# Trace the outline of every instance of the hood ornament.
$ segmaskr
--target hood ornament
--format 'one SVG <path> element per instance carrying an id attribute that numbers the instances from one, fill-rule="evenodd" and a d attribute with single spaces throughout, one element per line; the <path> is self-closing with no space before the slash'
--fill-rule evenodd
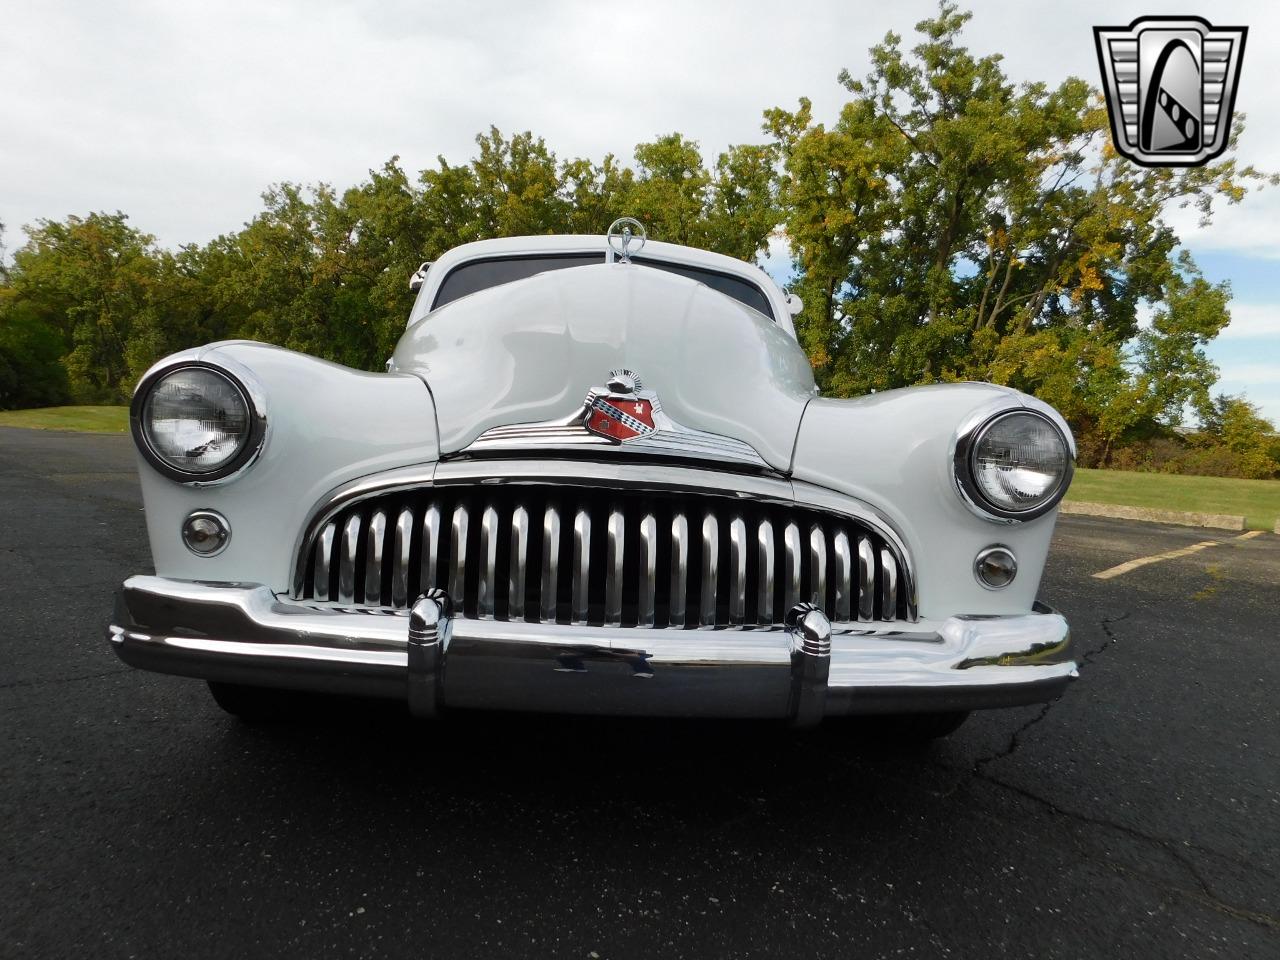
<path id="1" fill-rule="evenodd" d="M 464 450 L 468 453 L 497 451 L 581 448 L 611 448 L 635 454 L 711 460 L 767 468 L 768 464 L 750 444 L 734 438 L 686 427 L 666 414 L 655 391 L 645 389 L 639 375 L 628 368 L 611 369 L 604 386 L 590 387 L 581 406 L 563 419 L 490 427 Z"/>
<path id="2" fill-rule="evenodd" d="M 609 249 L 609 262 L 615 262 L 615 258 L 624 263 L 630 263 L 630 258 L 633 253 L 639 253 L 646 243 L 647 235 L 645 228 L 638 220 L 628 217 L 616 219 L 609 227 L 606 238 Z"/>

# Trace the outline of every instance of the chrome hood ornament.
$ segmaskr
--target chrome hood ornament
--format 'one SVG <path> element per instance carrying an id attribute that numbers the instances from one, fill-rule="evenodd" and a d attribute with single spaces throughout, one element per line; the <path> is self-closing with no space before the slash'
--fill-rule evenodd
<path id="1" fill-rule="evenodd" d="M 676 422 L 665 413 L 656 392 L 644 389 L 640 377 L 632 370 L 623 368 L 610 371 L 606 385 L 591 387 L 581 407 L 564 418 L 549 421 L 499 426 L 486 431 L 462 451 L 467 453 L 517 450 L 567 448 L 587 446 L 619 448 L 628 452 L 684 458 L 724 461 L 764 468 L 769 466 L 754 448 L 741 440 L 690 428 Z"/>
<path id="2" fill-rule="evenodd" d="M 630 263 L 630 258 L 633 253 L 639 253 L 646 243 L 647 235 L 644 225 L 632 217 L 624 217 L 616 220 L 609 226 L 606 239 L 609 251 L 609 262 Z"/>

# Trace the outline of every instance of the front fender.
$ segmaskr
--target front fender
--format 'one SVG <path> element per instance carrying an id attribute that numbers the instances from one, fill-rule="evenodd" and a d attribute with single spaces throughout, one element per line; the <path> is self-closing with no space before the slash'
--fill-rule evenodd
<path id="1" fill-rule="evenodd" d="M 140 453 L 138 461 L 149 538 L 157 575 L 179 579 L 252 581 L 280 591 L 289 589 L 296 538 L 313 506 L 325 493 L 344 482 L 396 467 L 437 461 L 439 452 L 435 410 L 430 393 L 415 375 L 370 374 L 262 343 L 239 341 L 215 344 L 192 353 L 203 361 L 233 360 L 249 371 L 263 391 L 268 424 L 261 454 L 253 464 L 236 477 L 215 485 L 197 486 L 175 482 L 159 474 Z M 185 548 L 180 536 L 181 521 L 194 509 L 214 509 L 226 517 L 233 533 L 225 550 L 213 558 L 197 557 Z"/>
<path id="2" fill-rule="evenodd" d="M 1032 611 L 1057 514 L 1057 508 L 1034 520 L 1012 523 L 993 522 L 976 516 L 958 496 L 952 473 L 952 443 L 958 427 L 977 410 L 1001 401 L 1011 406 L 1040 406 L 1038 401 L 1007 388 L 982 383 L 958 383 L 900 389 L 851 400 L 815 399 L 807 406 L 798 434 L 792 476 L 861 499 L 882 511 L 901 533 L 915 566 L 920 617 L 938 619 L 959 614 L 1016 614 Z M 1011 547 L 1020 565 L 1014 582 L 1000 591 L 988 590 L 978 582 L 972 569 L 977 552 L 995 543 Z"/>

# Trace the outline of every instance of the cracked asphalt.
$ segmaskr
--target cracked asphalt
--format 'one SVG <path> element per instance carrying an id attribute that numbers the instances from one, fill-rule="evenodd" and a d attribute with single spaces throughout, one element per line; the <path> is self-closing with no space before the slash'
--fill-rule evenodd
<path id="1" fill-rule="evenodd" d="M 797 957 L 1280 957 L 1280 539 L 1075 517 L 1061 520 L 1041 595 L 1068 615 L 1084 661 L 1081 678 L 1057 704 L 976 715 L 952 737 L 913 757 L 880 747 L 866 724 L 830 724 L 810 737 L 758 725 L 657 723 L 472 715 L 414 724 L 397 708 L 336 703 L 282 728 L 247 728 L 219 712 L 199 682 L 133 672 L 115 661 L 103 637 L 117 581 L 150 565 L 127 439 L 0 429 L 0 957 L 292 956 Z M 1101 582 L 1090 575 L 1114 564 L 1209 539 L 1219 546 Z"/>

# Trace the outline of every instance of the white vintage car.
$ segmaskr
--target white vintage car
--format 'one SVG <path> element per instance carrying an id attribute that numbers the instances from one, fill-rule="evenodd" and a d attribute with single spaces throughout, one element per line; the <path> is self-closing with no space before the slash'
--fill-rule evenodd
<path id="1" fill-rule="evenodd" d="M 533 236 L 464 244 L 413 276 L 417 299 L 386 373 L 369 374 L 261 343 L 223 341 L 160 361 L 138 384 L 131 411 L 155 574 L 130 577 L 120 591 L 109 643 L 133 666 L 207 680 L 221 706 L 248 719 L 273 715 L 292 689 L 397 698 L 420 716 L 466 707 L 627 715 L 776 718 L 810 726 L 828 715 L 889 714 L 904 733 L 926 739 L 949 732 L 972 710 L 1052 700 L 1077 676 L 1065 620 L 1036 599 L 1057 508 L 1073 473 L 1074 441 L 1054 409 L 1014 390 L 977 382 L 927 386 L 844 400 L 820 398 L 791 320 L 799 305 L 755 266 L 699 250 L 651 241 L 627 225 L 604 236 Z"/>

